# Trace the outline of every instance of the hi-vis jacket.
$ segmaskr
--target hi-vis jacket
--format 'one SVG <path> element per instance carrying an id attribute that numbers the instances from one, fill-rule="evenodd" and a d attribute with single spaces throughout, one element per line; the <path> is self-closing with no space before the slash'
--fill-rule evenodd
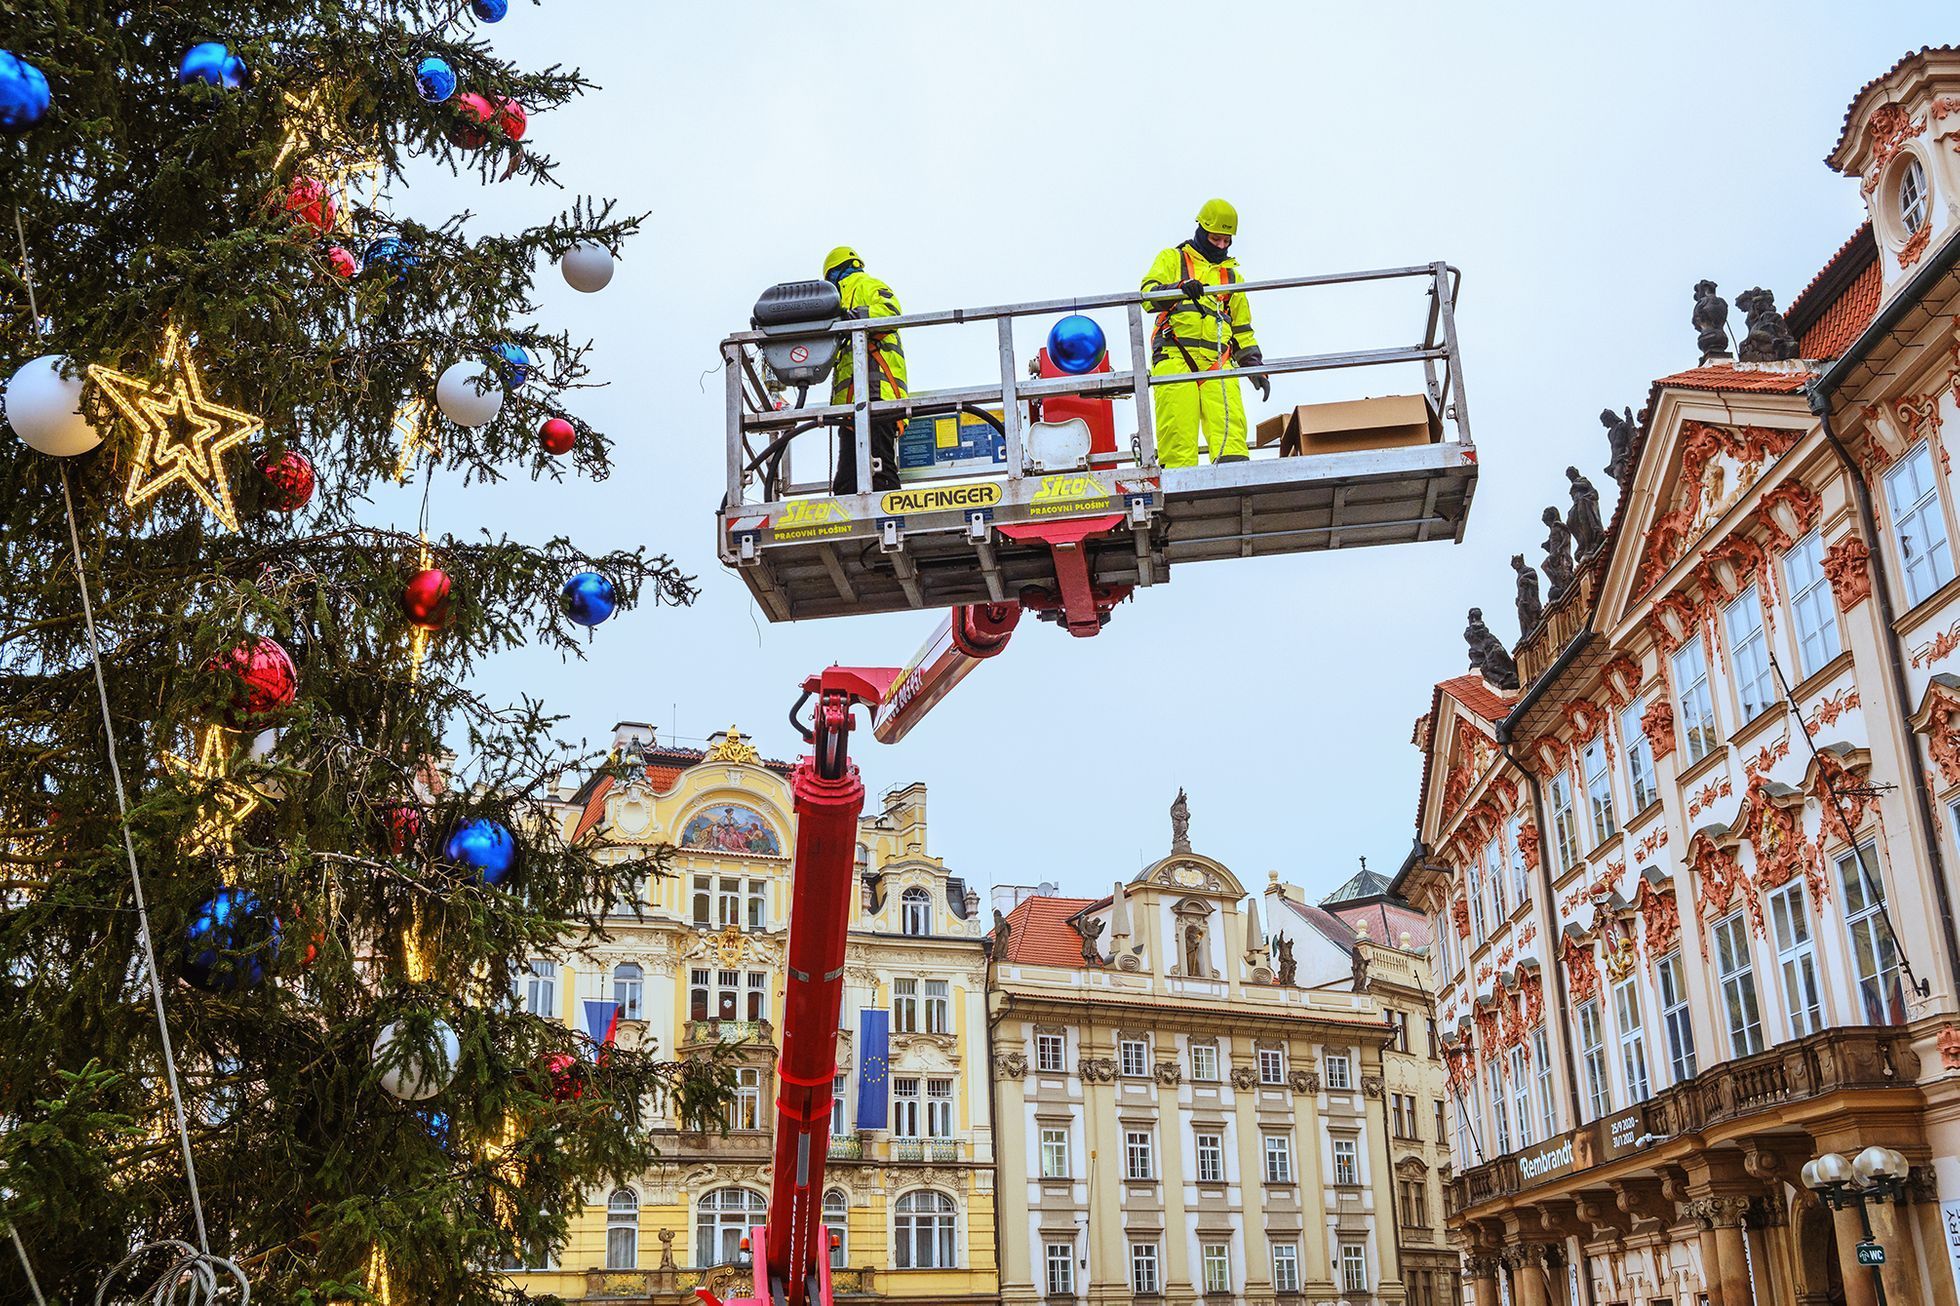
<path id="1" fill-rule="evenodd" d="M 1168 361 L 1183 362 L 1192 370 L 1205 370 L 1224 365 L 1224 358 L 1257 347 L 1246 296 L 1237 294 L 1207 296 L 1197 304 L 1184 297 L 1166 306 L 1162 300 L 1153 335 L 1153 363 Z M 1236 260 L 1227 257 L 1215 265 L 1188 242 L 1160 251 L 1140 285 L 1144 293 L 1174 288 L 1192 278 L 1209 287 L 1241 281 Z"/>
<path id="2" fill-rule="evenodd" d="M 875 383 L 870 397 L 874 399 L 902 398 L 908 394 L 906 364 L 899 332 L 870 333 L 867 342 Z M 903 311 L 890 285 L 859 269 L 849 274 L 839 284 L 843 312 L 847 315 L 866 318 L 898 316 Z M 853 356 L 849 338 L 844 338 L 834 367 L 831 400 L 833 404 L 852 402 L 855 398 L 853 383 Z"/>

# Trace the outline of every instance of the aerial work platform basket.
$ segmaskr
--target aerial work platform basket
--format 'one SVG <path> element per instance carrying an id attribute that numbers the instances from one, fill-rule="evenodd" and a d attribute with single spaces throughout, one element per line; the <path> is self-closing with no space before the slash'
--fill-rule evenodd
<path id="1" fill-rule="evenodd" d="M 1133 588 L 1164 583 L 1179 563 L 1433 540 L 1460 540 L 1477 476 L 1454 321 L 1458 271 L 1440 262 L 1392 269 L 1237 283 L 1208 292 L 1256 295 L 1395 281 L 1426 283 L 1426 315 L 1417 344 L 1266 359 L 1260 365 L 1151 376 L 1149 324 L 1164 304 L 1134 292 L 864 320 L 844 317 L 739 332 L 722 341 L 726 405 L 726 494 L 718 516 L 719 556 L 740 574 L 772 621 L 1008 602 L 1052 612 L 1077 635 L 1093 633 L 1094 611 Z M 1246 461 L 1168 468 L 1159 465 L 1151 391 L 1157 386 L 1395 366 L 1420 368 L 1420 394 L 1303 405 L 1258 422 L 1259 440 Z M 998 374 L 983 384 L 838 405 L 816 404 L 768 363 L 850 351 L 855 377 L 867 376 L 869 334 L 901 330 L 909 344 L 925 329 L 992 321 L 996 325 Z M 830 475 L 797 482 L 790 473 L 791 442 L 818 443 L 856 461 L 858 486 L 870 486 L 873 422 L 925 423 L 949 455 L 945 466 L 905 466 L 900 489 L 834 495 Z M 1127 316 L 1127 341 L 1111 340 L 1108 371 L 1033 376 L 1013 337 L 1016 322 L 1033 318 L 1043 334 L 1058 316 L 1104 310 Z M 1134 422 L 1127 447 L 1097 448 L 1040 417 L 1043 403 L 1063 396 L 1114 402 L 1117 418 Z"/>

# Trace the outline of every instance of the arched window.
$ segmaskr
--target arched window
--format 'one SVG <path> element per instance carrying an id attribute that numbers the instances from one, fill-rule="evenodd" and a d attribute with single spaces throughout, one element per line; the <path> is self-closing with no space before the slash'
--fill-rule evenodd
<path id="1" fill-rule="evenodd" d="M 630 1187 L 614 1190 L 608 1202 L 606 1252 L 606 1269 L 636 1269 L 639 1228 L 639 1207 L 637 1195 Z"/>
<path id="2" fill-rule="evenodd" d="M 751 1227 L 762 1222 L 766 1210 L 766 1201 L 761 1194 L 742 1188 L 723 1188 L 706 1193 L 697 1204 L 696 1260 L 698 1265 L 709 1266 L 736 1263 L 743 1243 Z"/>
<path id="3" fill-rule="evenodd" d="M 905 890 L 901 897 L 902 933 L 912 936 L 929 936 L 931 932 L 931 912 L 930 895 L 922 888 L 914 887 Z"/>
<path id="4" fill-rule="evenodd" d="M 847 1238 L 848 1198 L 843 1190 L 833 1188 L 826 1193 L 824 1200 L 824 1223 L 830 1244 L 830 1262 L 833 1269 L 842 1268 L 847 1264 Z"/>
<path id="5" fill-rule="evenodd" d="M 620 965 L 614 970 L 613 997 L 620 1007 L 620 1018 L 624 1020 L 639 1020 L 643 1018 L 643 970 L 638 964 L 629 962 Z"/>
<path id="6" fill-rule="evenodd" d="M 898 1199 L 894 1221 L 895 1245 L 895 1269 L 953 1268 L 956 1264 L 955 1203 L 949 1195 L 929 1190 L 911 1192 Z"/>
<path id="7" fill-rule="evenodd" d="M 1917 235 L 1926 222 L 1928 207 L 1928 190 L 1925 171 L 1920 161 L 1909 155 L 1899 171 L 1897 194 L 1900 220 L 1908 236 Z"/>

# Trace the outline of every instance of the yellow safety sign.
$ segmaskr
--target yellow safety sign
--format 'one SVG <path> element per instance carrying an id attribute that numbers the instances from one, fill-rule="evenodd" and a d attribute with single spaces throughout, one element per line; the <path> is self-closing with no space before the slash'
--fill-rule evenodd
<path id="1" fill-rule="evenodd" d="M 817 538 L 848 533 L 852 522 L 851 512 L 839 499 L 791 500 L 772 524 L 773 537 L 778 541 Z"/>
<path id="2" fill-rule="evenodd" d="M 1029 508 L 1030 515 L 1048 515 L 1091 511 L 1109 508 L 1113 491 L 1095 476 L 1082 473 L 1044 475 Z"/>

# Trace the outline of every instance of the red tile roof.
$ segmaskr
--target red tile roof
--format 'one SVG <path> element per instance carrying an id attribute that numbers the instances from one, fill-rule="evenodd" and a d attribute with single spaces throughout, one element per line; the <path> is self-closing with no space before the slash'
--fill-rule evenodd
<path id="1" fill-rule="evenodd" d="M 1876 317 L 1882 290 L 1882 270 L 1875 256 L 1852 284 L 1834 299 L 1800 338 L 1800 356 L 1807 359 L 1833 359 L 1839 357 Z"/>
<path id="2" fill-rule="evenodd" d="M 1006 918 L 1008 935 L 1006 946 L 998 955 L 1003 962 L 1079 968 L 1087 967 L 1082 952 L 1082 936 L 1066 923 L 1081 910 L 1097 903 L 1100 899 L 1035 896 L 1022 900 Z"/>
<path id="3" fill-rule="evenodd" d="M 1712 391 L 1778 393 L 1797 393 L 1816 375 L 1808 371 L 1757 371 L 1726 362 L 1691 369 L 1658 379 L 1655 386 Z"/>
<path id="4" fill-rule="evenodd" d="M 1401 936 L 1405 931 L 1410 937 L 1409 948 L 1422 948 L 1430 943 L 1432 933 L 1429 920 L 1425 915 L 1411 908 L 1390 903 L 1379 902 L 1348 907 L 1337 905 L 1327 909 L 1352 929 L 1357 921 L 1365 917 L 1370 940 L 1375 943 L 1401 948 Z"/>
<path id="5" fill-rule="evenodd" d="M 1490 723 L 1498 722 L 1508 715 L 1513 703 L 1491 688 L 1481 675 L 1474 672 L 1439 683 L 1438 689 L 1448 694 L 1477 716 Z"/>

